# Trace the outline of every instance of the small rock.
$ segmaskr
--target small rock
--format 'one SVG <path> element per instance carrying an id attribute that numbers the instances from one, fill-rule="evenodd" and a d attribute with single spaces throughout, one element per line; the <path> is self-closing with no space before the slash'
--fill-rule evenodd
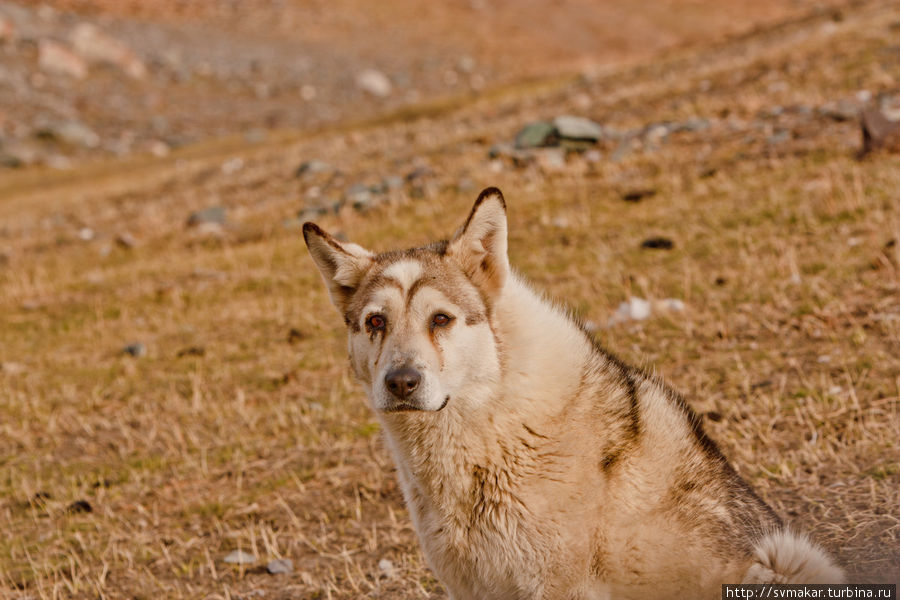
<path id="1" fill-rule="evenodd" d="M 583 154 L 583 158 L 586 162 L 591 163 L 597 163 L 601 161 L 603 156 L 601 152 L 595 149 L 592 149 L 587 151 Z"/>
<path id="2" fill-rule="evenodd" d="M 241 170 L 244 166 L 244 160 L 239 157 L 235 157 L 225 161 L 221 166 L 221 170 L 224 175 L 229 175 Z"/>
<path id="3" fill-rule="evenodd" d="M 62 44 L 51 40 L 40 40 L 38 44 L 38 64 L 41 69 L 49 73 L 66 75 L 80 80 L 88 76 L 88 67 L 86 62 L 78 55 Z"/>
<path id="4" fill-rule="evenodd" d="M 154 156 L 161 158 L 166 156 L 170 153 L 171 149 L 169 145 L 165 142 L 161 140 L 151 140 L 147 145 L 148 151 Z"/>
<path id="5" fill-rule="evenodd" d="M 710 121 L 706 119 L 698 117 L 691 117 L 685 121 L 674 126 L 673 131 L 680 131 L 695 132 L 707 130 L 711 127 Z"/>
<path id="6" fill-rule="evenodd" d="M 555 118 L 553 124 L 559 137 L 567 139 L 588 141 L 594 143 L 603 138 L 604 134 L 602 126 L 589 119 L 582 117 L 567 115 L 563 115 Z"/>
<path id="7" fill-rule="evenodd" d="M 852 121 L 856 120 L 860 114 L 860 107 L 858 103 L 846 99 L 842 99 L 837 101 L 831 101 L 824 104 L 818 108 L 818 113 L 822 116 L 839 122 Z"/>
<path id="8" fill-rule="evenodd" d="M 389 559 L 384 558 L 378 561 L 378 566 L 379 570 L 388 578 L 392 578 L 395 573 L 395 568 L 393 564 Z"/>
<path id="9" fill-rule="evenodd" d="M 527 125 L 517 133 L 515 140 L 515 148 L 522 149 L 551 146 L 558 144 L 558 137 L 555 126 L 548 122 L 537 122 Z"/>
<path id="10" fill-rule="evenodd" d="M 375 202 L 375 198 L 369 186 L 361 183 L 355 184 L 348 188 L 344 195 L 344 200 L 354 208 L 358 210 L 363 210 L 372 206 Z"/>
<path id="11" fill-rule="evenodd" d="M 641 188 L 628 191 L 622 194 L 621 196 L 624 201 L 636 203 L 646 198 L 654 197 L 658 191 L 656 189 L 648 188 Z"/>
<path id="12" fill-rule="evenodd" d="M 84 500 L 78 500 L 73 502 L 66 507 L 66 512 L 70 514 L 81 513 L 89 513 L 93 511 L 93 507 L 88 501 Z"/>
<path id="13" fill-rule="evenodd" d="M 655 301 L 653 304 L 653 309 L 658 312 L 684 312 L 686 309 L 685 303 L 681 300 L 676 298 L 666 298 L 666 299 Z"/>
<path id="14" fill-rule="evenodd" d="M 647 249 L 656 249 L 669 250 L 674 248 L 674 243 L 671 239 L 664 237 L 653 237 L 645 239 L 641 244 L 641 247 Z"/>
<path id="15" fill-rule="evenodd" d="M 648 125 L 644 131 L 644 137 L 647 142 L 651 144 L 658 144 L 664 141 L 673 130 L 673 125 L 666 123 L 658 123 L 654 124 Z"/>
<path id="16" fill-rule="evenodd" d="M 887 118 L 885 114 L 876 108 L 868 107 L 862 112 L 861 123 L 863 142 L 860 157 L 873 151 L 882 149 L 891 152 L 900 152 L 900 121 L 893 121 Z"/>
<path id="17" fill-rule="evenodd" d="M 426 166 L 417 167 L 407 174 L 405 178 L 407 182 L 414 182 L 414 181 L 430 177 L 434 175 L 434 171 L 430 168 Z"/>
<path id="18" fill-rule="evenodd" d="M 84 227 L 79 230 L 78 235 L 79 239 L 83 241 L 90 241 L 94 239 L 95 235 L 94 230 L 88 227 Z"/>
<path id="19" fill-rule="evenodd" d="M 209 224 L 220 225 L 224 225 L 226 221 L 226 212 L 224 207 L 220 206 L 214 206 L 192 213 L 187 220 L 187 227 L 196 227 Z"/>
<path id="20" fill-rule="evenodd" d="M 29 166 L 39 162 L 43 159 L 38 149 L 31 145 L 26 143 L 15 143 L 11 144 L 7 143 L 0 150 L 0 166 L 11 168 L 19 168 Z"/>
<path id="21" fill-rule="evenodd" d="M 68 120 L 49 124 L 40 128 L 36 131 L 36 135 L 41 138 L 48 139 L 76 146 L 81 146 L 87 148 L 95 148 L 99 146 L 100 142 L 100 136 L 86 125 L 78 121 Z"/>
<path id="22" fill-rule="evenodd" d="M 16 362 L 11 362 L 8 361 L 0 363 L 0 372 L 10 375 L 18 375 L 25 372 L 26 368 L 24 364 Z"/>
<path id="23" fill-rule="evenodd" d="M 325 172 L 331 170 L 331 166 L 329 164 L 319 160 L 311 159 L 300 164 L 295 173 L 295 177 L 301 177 L 310 174 Z"/>
<path id="24" fill-rule="evenodd" d="M 562 148 L 546 148 L 536 151 L 536 161 L 541 170 L 545 173 L 555 173 L 565 170 L 566 166 L 566 151 Z"/>
<path id="25" fill-rule="evenodd" d="M 244 133 L 244 140 L 249 143 L 254 144 L 264 142 L 267 136 L 265 129 L 260 128 L 252 128 Z"/>
<path id="26" fill-rule="evenodd" d="M 362 90 L 374 96 L 383 98 L 390 95 L 393 87 L 389 78 L 383 73 L 374 69 L 367 69 L 358 74 L 356 78 L 356 84 Z"/>
<path id="27" fill-rule="evenodd" d="M 301 85 L 300 91 L 300 95 L 301 99 L 308 102 L 316 98 L 317 95 L 317 91 L 315 87 L 309 84 Z"/>
<path id="28" fill-rule="evenodd" d="M 190 356 L 201 357 L 205 356 L 205 348 L 201 346 L 189 346 L 181 349 L 176 353 L 176 357 L 179 358 Z"/>
<path id="29" fill-rule="evenodd" d="M 293 572 L 293 562 L 289 559 L 278 559 L 267 562 L 266 569 L 269 574 L 287 574 Z"/>
<path id="30" fill-rule="evenodd" d="M 766 143 L 769 145 L 779 145 L 785 143 L 791 139 L 791 135 L 790 131 L 784 130 L 780 130 L 766 138 Z"/>
<path id="31" fill-rule="evenodd" d="M 382 181 L 382 186 L 385 191 L 398 190 L 403 188 L 404 184 L 404 178 L 397 175 L 390 175 L 385 177 Z"/>
<path id="32" fill-rule="evenodd" d="M 115 66 L 134 79 L 142 79 L 146 74 L 146 68 L 144 64 L 128 46 L 104 33 L 91 23 L 80 23 L 74 29 L 71 36 L 71 41 L 76 52 L 88 61 Z"/>
<path id="33" fill-rule="evenodd" d="M 145 356 L 147 352 L 144 344 L 140 342 L 135 342 L 127 345 L 122 348 L 121 354 L 130 356 L 135 357 L 141 357 Z"/>
<path id="34" fill-rule="evenodd" d="M 223 559 L 225 563 L 242 565 L 255 563 L 258 557 L 242 550 L 235 550 L 230 553 Z"/>
<path id="35" fill-rule="evenodd" d="M 133 235 L 127 232 L 123 232 L 116 235 L 114 240 L 115 244 L 121 248 L 128 249 L 134 248 L 137 244 L 137 242 Z"/>
<path id="36" fill-rule="evenodd" d="M 631 320 L 643 320 L 649 317 L 651 313 L 651 303 L 643 298 L 631 297 L 628 301 L 622 302 L 609 320 L 610 326 Z"/>

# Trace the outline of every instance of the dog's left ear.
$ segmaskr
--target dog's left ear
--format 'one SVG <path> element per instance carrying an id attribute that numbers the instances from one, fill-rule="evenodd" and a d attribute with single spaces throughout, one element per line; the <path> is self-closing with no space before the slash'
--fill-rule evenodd
<path id="1" fill-rule="evenodd" d="M 475 203 L 469 216 L 464 224 L 454 235 L 449 243 L 447 253 L 458 261 L 467 276 L 490 296 L 496 296 L 504 286 L 510 270 L 507 251 L 507 219 L 505 199 L 499 189 L 491 187 L 482 191 Z"/>

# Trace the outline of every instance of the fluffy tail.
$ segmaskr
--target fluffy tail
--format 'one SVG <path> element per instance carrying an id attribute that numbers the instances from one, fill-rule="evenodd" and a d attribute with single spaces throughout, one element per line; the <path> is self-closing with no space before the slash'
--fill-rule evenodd
<path id="1" fill-rule="evenodd" d="M 842 569 L 821 549 L 812 543 L 806 536 L 785 529 L 768 534 L 759 541 L 754 550 L 754 559 L 744 578 L 743 583 L 792 584 L 836 584 L 843 583 L 845 579 Z"/>

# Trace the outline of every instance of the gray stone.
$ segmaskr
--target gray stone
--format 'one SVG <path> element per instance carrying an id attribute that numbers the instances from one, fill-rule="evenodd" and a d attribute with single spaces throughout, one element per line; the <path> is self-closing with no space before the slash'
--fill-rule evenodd
<path id="1" fill-rule="evenodd" d="M 301 177 L 310 174 L 325 172 L 331 170 L 331 166 L 329 164 L 319 160 L 311 159 L 300 164 L 295 173 L 296 177 Z"/>
<path id="2" fill-rule="evenodd" d="M 223 560 L 229 564 L 237 564 L 239 565 L 254 564 L 258 558 L 256 556 L 242 550 L 235 550 L 228 554 Z"/>
<path id="3" fill-rule="evenodd" d="M 390 95 L 393 87 L 389 78 L 383 73 L 374 69 L 366 69 L 357 75 L 356 80 L 357 86 L 362 90 L 374 96 L 383 98 Z"/>
<path id="4" fill-rule="evenodd" d="M 345 191 L 344 198 L 345 202 L 349 204 L 359 211 L 370 207 L 375 201 L 375 195 L 367 184 L 358 183 L 353 185 Z"/>
<path id="5" fill-rule="evenodd" d="M 140 342 L 133 342 L 123 347 L 121 351 L 122 354 L 127 355 L 134 357 L 141 357 L 145 356 L 147 352 L 146 348 L 144 344 Z"/>
<path id="6" fill-rule="evenodd" d="M 48 139 L 76 146 L 81 146 L 87 148 L 95 148 L 99 146 L 100 142 L 100 136 L 86 125 L 78 121 L 70 120 L 51 123 L 40 128 L 36 131 L 36 135 L 41 138 Z"/>
<path id="7" fill-rule="evenodd" d="M 559 137 L 569 139 L 596 142 L 604 137 L 604 131 L 601 125 L 589 119 L 582 117 L 567 115 L 561 115 L 554 119 L 553 124 Z"/>
<path id="8" fill-rule="evenodd" d="M 83 79 L 87 77 L 88 73 L 87 63 L 82 58 L 65 46 L 52 40 L 39 40 L 38 45 L 38 64 L 41 70 L 53 74 L 61 74 L 69 76 L 75 79 Z"/>
<path id="9" fill-rule="evenodd" d="M 386 190 L 398 190 L 403 188 L 404 183 L 404 179 L 397 175 L 389 175 L 384 178 L 382 182 L 382 187 Z"/>
<path id="10" fill-rule="evenodd" d="M 859 118 L 860 114 L 860 107 L 858 103 L 847 99 L 827 102 L 819 107 L 818 111 L 821 116 L 840 122 L 853 121 Z"/>
<path id="11" fill-rule="evenodd" d="M 187 220 L 188 227 L 195 227 L 207 224 L 223 225 L 226 220 L 226 212 L 224 207 L 220 206 L 214 206 L 192 213 Z"/>
<path id="12" fill-rule="evenodd" d="M 269 574 L 287 574 L 293 572 L 293 562 L 289 559 L 278 559 L 267 562 L 266 569 Z"/>
<path id="13" fill-rule="evenodd" d="M 529 124 L 519 131 L 515 139 L 515 147 L 521 149 L 556 145 L 558 138 L 556 129 L 552 123 L 540 121 Z"/>
<path id="14" fill-rule="evenodd" d="M 71 42 L 76 52 L 82 57 L 88 61 L 115 66 L 131 77 L 137 79 L 142 79 L 147 73 L 146 67 L 133 51 L 124 43 L 100 31 L 94 24 L 83 22 L 75 26 L 71 35 Z"/>

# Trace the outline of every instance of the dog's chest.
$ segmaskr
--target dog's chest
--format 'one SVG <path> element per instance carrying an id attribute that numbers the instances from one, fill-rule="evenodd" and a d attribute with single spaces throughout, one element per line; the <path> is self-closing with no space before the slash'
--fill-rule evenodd
<path id="1" fill-rule="evenodd" d="M 401 481 L 416 531 L 429 563 L 456 599 L 467 598 L 502 597 L 514 598 L 539 596 L 543 585 L 541 571 L 548 562 L 544 552 L 554 545 L 552 532 L 539 527 L 540 518 L 529 513 L 526 502 L 516 494 L 516 487 L 507 472 L 474 466 L 463 480 L 444 484 L 443 494 L 425 490 L 416 480 Z"/>

